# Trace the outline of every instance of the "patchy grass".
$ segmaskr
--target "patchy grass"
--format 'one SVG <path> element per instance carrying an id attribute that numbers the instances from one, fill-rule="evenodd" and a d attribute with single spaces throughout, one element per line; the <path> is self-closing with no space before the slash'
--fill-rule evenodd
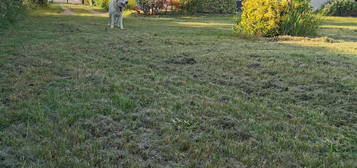
<path id="1" fill-rule="evenodd" d="M 28 19 L 5 31 L 0 32 L 0 167 L 191 167 L 354 167 L 357 163 L 356 132 L 357 124 L 357 41 L 354 29 L 357 25 L 357 18 L 343 18 L 333 17 L 327 19 L 320 32 L 325 38 L 308 38 L 282 37 L 273 40 L 267 39 L 246 40 L 235 37 L 231 30 L 231 17 L 224 16 L 170 17 L 152 17 L 130 16 L 125 19 L 125 30 L 106 29 L 107 17 L 91 14 L 81 6 L 74 10 L 79 15 L 71 16 L 62 16 L 57 4 L 48 9 L 38 10 Z M 337 28 L 332 25 L 344 25 L 350 28 Z M 352 20 L 345 23 L 345 19 Z"/>

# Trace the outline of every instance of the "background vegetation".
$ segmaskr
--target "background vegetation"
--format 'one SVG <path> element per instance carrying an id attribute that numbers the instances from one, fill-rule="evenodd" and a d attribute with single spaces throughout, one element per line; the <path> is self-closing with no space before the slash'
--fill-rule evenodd
<path id="1" fill-rule="evenodd" d="M 146 15 L 153 14 L 159 14 L 161 10 L 162 10 L 169 5 L 170 5 L 170 1 L 168 0 L 138 0 L 138 8 L 140 8 Z"/>
<path id="2" fill-rule="evenodd" d="M 236 0 L 129 0 L 129 9 L 135 9 L 135 7 L 139 7 L 145 14 L 157 14 L 161 11 L 165 11 L 169 9 L 167 8 L 178 10 L 185 13 L 209 13 L 224 14 L 231 13 L 235 12 L 236 8 Z M 86 0 L 86 4 L 91 4 L 103 7 L 103 8 L 108 9 L 109 0 Z"/>
<path id="3" fill-rule="evenodd" d="M 321 11 L 323 15 L 330 16 L 357 16 L 357 2 L 353 2 L 350 0 L 333 0 L 331 1 L 325 5 L 324 6 Z"/>
<path id="4" fill-rule="evenodd" d="M 0 30 L 1 28 L 5 28 L 19 20 L 23 19 L 27 14 L 27 9 L 30 8 L 47 7 L 49 1 L 45 0 L 1 0 L 0 3 Z"/>
<path id="5" fill-rule="evenodd" d="M 22 0 L 24 3 L 31 6 L 32 4 L 32 8 L 34 6 L 39 7 L 37 6 L 42 7 L 47 7 L 48 5 L 48 0 Z"/>
<path id="6" fill-rule="evenodd" d="M 108 11 L 109 7 L 110 0 L 86 0 L 84 1 L 85 5 L 96 6 L 97 6 L 101 7 L 107 11 Z M 136 0 L 128 0 L 128 9 L 134 9 L 136 6 Z"/>
<path id="7" fill-rule="evenodd" d="M 0 3 L 0 28 L 4 28 L 15 22 L 21 18 L 25 15 L 26 11 L 25 5 L 23 4 L 21 0 L 1 0 Z"/>
<path id="8" fill-rule="evenodd" d="M 181 9 L 185 12 L 192 13 L 214 13 L 221 14 L 232 13 L 236 11 L 236 0 L 180 0 L 181 5 Z"/>

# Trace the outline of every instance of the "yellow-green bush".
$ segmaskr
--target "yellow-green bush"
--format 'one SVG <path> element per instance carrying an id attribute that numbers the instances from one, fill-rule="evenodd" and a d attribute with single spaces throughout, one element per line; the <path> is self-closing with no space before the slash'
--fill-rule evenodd
<path id="1" fill-rule="evenodd" d="M 128 3 L 127 8 L 130 9 L 135 9 L 136 7 L 136 0 L 128 0 Z"/>
<path id="2" fill-rule="evenodd" d="M 234 27 L 234 31 L 245 35 L 264 36 L 289 35 L 313 35 L 316 31 L 320 22 L 312 12 L 311 7 L 308 0 L 245 0 L 243 3 L 243 10 L 242 14 L 235 19 L 236 24 Z"/>
<path id="3" fill-rule="evenodd" d="M 276 0 L 245 0 L 242 7 L 243 11 L 240 17 L 240 22 L 234 27 L 234 31 L 250 35 L 267 36 L 273 36 L 279 34 L 279 24 L 281 20 L 281 15 L 287 8 L 288 4 L 287 0 L 280 1 Z"/>

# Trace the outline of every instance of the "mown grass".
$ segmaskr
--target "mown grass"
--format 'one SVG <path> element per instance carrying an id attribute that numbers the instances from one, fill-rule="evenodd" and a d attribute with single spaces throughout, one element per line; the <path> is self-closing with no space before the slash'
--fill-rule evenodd
<path id="1" fill-rule="evenodd" d="M 231 30 L 231 16 L 154 17 L 130 16 L 125 19 L 125 30 L 106 29 L 107 18 L 89 13 L 85 10 L 77 9 L 78 15 L 66 16 L 61 14 L 57 4 L 50 8 L 34 11 L 28 19 L 0 33 L 0 167 L 195 167 L 355 167 L 357 163 L 356 135 L 357 109 L 357 32 L 353 31 L 357 24 L 356 18 L 327 18 L 319 34 L 327 38 L 305 38 L 283 37 L 275 39 L 246 40 L 235 36 Z M 333 27 L 345 24 L 353 29 Z M 343 23 L 347 19 L 352 22 Z"/>

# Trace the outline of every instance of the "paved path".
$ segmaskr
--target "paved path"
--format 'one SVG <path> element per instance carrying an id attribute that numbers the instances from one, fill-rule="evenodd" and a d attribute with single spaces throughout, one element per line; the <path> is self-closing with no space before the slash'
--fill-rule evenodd
<path id="1" fill-rule="evenodd" d="M 63 12 L 62 13 L 66 15 L 75 15 L 75 13 L 68 8 L 66 7 L 62 4 L 60 5 L 63 10 Z"/>
<path id="2" fill-rule="evenodd" d="M 67 15 L 75 15 L 76 13 L 74 12 L 69 8 L 65 6 L 64 7 L 64 2 L 65 4 L 67 0 L 54 0 L 54 3 L 60 3 L 60 6 L 63 10 L 62 14 Z M 101 12 L 90 9 L 84 9 L 86 10 L 90 13 L 92 14 L 99 15 L 108 15 L 105 13 Z M 81 2 L 81 0 L 69 0 L 69 3 L 74 4 L 82 4 L 78 2 Z"/>
<path id="3" fill-rule="evenodd" d="M 68 3 L 73 4 L 82 4 L 82 0 L 68 0 Z M 53 3 L 58 3 L 62 4 L 67 3 L 67 0 L 53 0 Z"/>

